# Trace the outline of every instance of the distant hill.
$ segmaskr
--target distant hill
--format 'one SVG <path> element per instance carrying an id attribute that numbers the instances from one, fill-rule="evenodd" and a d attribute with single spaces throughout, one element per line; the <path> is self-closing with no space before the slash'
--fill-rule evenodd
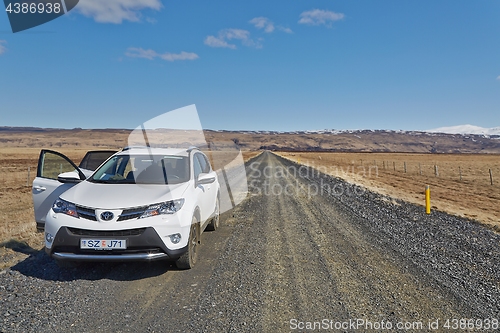
<path id="1" fill-rule="evenodd" d="M 458 134 L 471 134 L 491 136 L 500 136 L 500 127 L 489 128 L 485 128 L 477 126 L 466 124 L 468 125 L 463 125 L 447 127 L 443 127 L 429 130 L 425 132 L 435 133 Z"/>
<path id="2" fill-rule="evenodd" d="M 236 144 L 243 150 L 257 150 L 261 149 L 289 151 L 326 151 L 349 152 L 398 152 L 433 153 L 491 153 L 500 154 L 500 134 L 449 134 L 434 132 L 374 130 L 353 130 L 349 131 L 335 130 L 283 132 L 263 131 L 224 131 L 204 130 L 205 139 L 211 145 L 212 149 L 221 149 L 228 144 Z M 17 127 L 0 127 L 0 147 L 18 147 L 49 148 L 57 150 L 58 147 L 105 148 L 121 148 L 128 145 L 128 137 L 132 130 L 124 129 L 56 129 Z M 183 138 L 184 143 L 189 143 L 190 134 L 186 131 L 181 132 L 186 132 Z"/>
<path id="3" fill-rule="evenodd" d="M 262 149 L 279 150 L 329 151 L 364 152 L 408 152 L 431 153 L 500 153 L 500 136 L 468 135 L 461 135 L 412 131 L 363 130 L 345 131 L 326 130 L 322 131 L 310 131 L 286 133 L 270 132 L 241 132 L 237 134 L 240 142 L 243 146 L 247 142 L 269 142 L 258 147 Z"/>

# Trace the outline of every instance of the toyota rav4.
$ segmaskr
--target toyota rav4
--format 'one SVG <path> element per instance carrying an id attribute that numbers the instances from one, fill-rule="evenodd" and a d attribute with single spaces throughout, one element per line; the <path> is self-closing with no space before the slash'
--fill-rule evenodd
<path id="1" fill-rule="evenodd" d="M 37 225 L 44 228 L 46 252 L 56 260 L 61 267 L 80 261 L 134 261 L 163 259 L 174 260 L 179 269 L 189 269 L 195 264 L 201 234 L 205 229 L 214 230 L 219 226 L 219 184 L 216 172 L 212 168 L 206 155 L 196 148 L 185 149 L 138 147 L 129 147 L 112 155 L 108 152 L 95 159 L 93 165 L 85 165 L 78 167 L 67 157 L 55 151 L 41 150 L 36 179 L 33 183 L 33 196 Z"/>

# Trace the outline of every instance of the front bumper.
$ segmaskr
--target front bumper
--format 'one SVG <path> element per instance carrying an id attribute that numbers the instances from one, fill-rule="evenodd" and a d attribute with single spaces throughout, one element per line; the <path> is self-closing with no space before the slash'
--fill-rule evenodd
<path id="1" fill-rule="evenodd" d="M 151 227 L 114 231 L 105 231 L 89 230 L 66 227 L 61 227 L 54 238 L 52 245 L 50 249 L 46 247 L 46 253 L 58 260 L 79 261 L 102 261 L 106 262 L 115 261 L 149 261 L 163 259 L 177 260 L 187 250 L 187 246 L 182 248 L 173 250 L 166 247 L 165 244 L 155 230 Z M 80 249 L 80 238 L 95 239 L 116 239 L 125 240 L 127 245 L 127 249 L 121 250 L 90 250 Z"/>

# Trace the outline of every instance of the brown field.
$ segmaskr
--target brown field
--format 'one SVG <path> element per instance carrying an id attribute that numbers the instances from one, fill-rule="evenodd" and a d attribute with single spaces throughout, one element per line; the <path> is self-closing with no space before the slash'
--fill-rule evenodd
<path id="1" fill-rule="evenodd" d="M 40 148 L 0 148 L 0 230 L 0 247 L 5 246 L 9 240 L 13 240 L 25 243 L 34 248 L 38 249 L 43 247 L 43 239 L 41 233 L 36 232 L 31 193 L 31 188 L 32 182 L 36 175 L 36 169 Z M 87 150 L 94 149 L 106 149 L 114 147 L 101 146 L 98 148 L 86 145 L 82 147 L 72 148 L 65 147 L 53 149 L 66 155 L 78 164 L 85 154 Z M 244 152 L 242 157 L 246 160 L 260 153 L 261 152 Z M 226 155 L 234 158 L 235 153 Z M 28 168 L 31 170 L 28 179 Z M 223 155 L 220 151 L 215 153 Z"/>
<path id="2" fill-rule="evenodd" d="M 284 157 L 306 165 L 312 166 L 321 171 L 344 179 L 352 183 L 356 183 L 376 192 L 424 206 L 425 202 L 425 186 L 429 185 L 431 189 L 431 205 L 433 209 L 480 221 L 495 230 L 500 232 L 500 155 L 470 154 L 419 154 L 385 153 L 288 153 L 278 153 Z M 489 168 L 493 177 L 493 186 L 490 182 Z M 437 164 L 438 176 L 434 172 Z M 403 168 L 406 162 L 406 172 Z M 460 181 L 460 171 L 463 177 Z"/>

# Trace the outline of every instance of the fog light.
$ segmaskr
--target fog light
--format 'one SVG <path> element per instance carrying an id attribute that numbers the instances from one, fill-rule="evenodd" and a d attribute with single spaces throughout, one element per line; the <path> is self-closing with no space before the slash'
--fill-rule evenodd
<path id="1" fill-rule="evenodd" d="M 181 235 L 178 233 L 174 234 L 173 234 L 169 236 L 170 240 L 173 244 L 175 244 L 179 243 L 181 239 Z"/>
<path id="2" fill-rule="evenodd" d="M 54 239 L 54 236 L 51 234 L 46 232 L 45 234 L 45 238 L 48 243 L 52 243 Z"/>

